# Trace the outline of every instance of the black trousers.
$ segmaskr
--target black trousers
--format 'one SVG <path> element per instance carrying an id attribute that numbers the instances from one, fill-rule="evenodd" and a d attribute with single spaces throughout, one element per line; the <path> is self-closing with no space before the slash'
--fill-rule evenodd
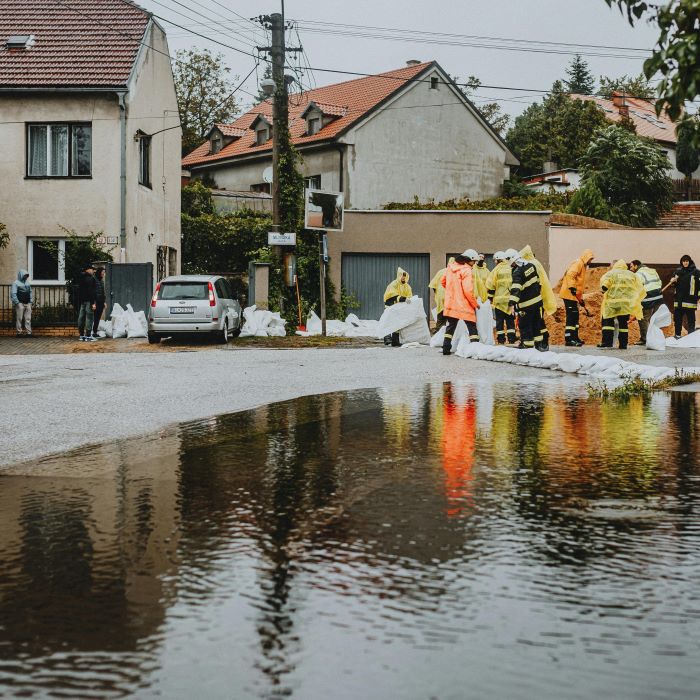
<path id="1" fill-rule="evenodd" d="M 99 322 L 101 319 L 105 306 L 105 301 L 97 301 L 93 316 L 93 322 L 92 333 L 95 337 L 97 334 Z"/>
<path id="2" fill-rule="evenodd" d="M 578 302 L 573 300 L 565 299 L 564 301 L 566 318 L 565 321 L 565 341 L 572 341 L 576 342 L 580 341 L 579 336 L 579 323 L 580 315 Z"/>
<path id="3" fill-rule="evenodd" d="M 445 317 L 447 321 L 447 325 L 443 345 L 443 354 L 451 354 L 452 341 L 459 319 L 449 317 Z M 479 338 L 476 323 L 471 321 L 465 321 L 469 338 L 471 342 L 478 342 Z"/>
<path id="4" fill-rule="evenodd" d="M 686 326 L 688 333 L 692 333 L 695 329 L 695 316 L 696 308 L 685 308 L 676 306 L 674 309 L 674 317 L 675 335 L 680 336 L 682 333 L 683 323 L 683 319 L 686 318 Z"/>
<path id="5" fill-rule="evenodd" d="M 603 318 L 602 323 L 602 345 L 605 347 L 612 347 L 613 343 L 615 326 L 615 319 L 617 319 L 618 325 L 618 340 L 620 349 L 627 349 L 628 345 L 628 331 L 629 315 L 622 315 L 617 317 L 607 318 Z"/>
<path id="6" fill-rule="evenodd" d="M 496 331 L 497 342 L 503 345 L 506 341 L 506 337 L 508 343 L 514 343 L 516 339 L 515 324 L 515 320 L 512 315 L 499 309 L 495 309 Z"/>
<path id="7" fill-rule="evenodd" d="M 534 347 L 536 343 L 542 343 L 546 340 L 543 331 L 544 320 L 543 307 L 541 302 L 520 310 L 518 315 L 521 341 L 524 346 L 528 348 Z"/>

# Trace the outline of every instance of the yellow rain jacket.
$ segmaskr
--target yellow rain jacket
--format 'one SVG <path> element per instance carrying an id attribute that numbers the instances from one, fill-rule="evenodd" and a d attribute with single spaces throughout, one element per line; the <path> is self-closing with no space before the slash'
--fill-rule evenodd
<path id="1" fill-rule="evenodd" d="M 587 265 L 595 256 L 591 250 L 585 249 L 579 258 L 571 263 L 566 272 L 562 281 L 559 295 L 563 300 L 577 301 L 581 301 L 585 289 Z M 570 292 L 572 288 L 576 290 L 575 293 Z"/>
<path id="2" fill-rule="evenodd" d="M 602 318 L 612 318 L 624 315 L 632 315 L 638 319 L 643 317 L 641 301 L 645 294 L 644 288 L 638 276 L 629 270 L 624 260 L 618 260 L 613 266 L 601 279 L 601 287 L 606 289 L 603 296 L 603 302 L 601 310 Z"/>
<path id="3" fill-rule="evenodd" d="M 480 267 L 476 263 L 472 268 L 472 273 L 475 296 L 479 299 L 480 302 L 485 302 L 487 299 L 487 281 L 490 273 L 487 266 Z"/>
<path id="4" fill-rule="evenodd" d="M 557 309 L 557 302 L 546 272 L 543 266 L 535 257 L 530 245 L 526 245 L 519 253 L 519 256 L 527 261 L 532 262 L 536 267 L 541 287 L 541 294 L 543 302 L 544 310 L 547 315 L 553 315 Z"/>
<path id="5" fill-rule="evenodd" d="M 495 308 L 507 314 L 510 303 L 510 291 L 512 283 L 512 270 L 510 262 L 504 261 L 500 261 L 489 274 L 486 285 L 489 298 L 492 298 L 492 303 Z"/>
<path id="6" fill-rule="evenodd" d="M 435 294 L 436 309 L 436 313 L 439 314 L 443 312 L 444 306 L 445 289 L 440 282 L 445 275 L 447 268 L 443 268 L 437 272 L 429 284 L 429 288 L 434 290 Z M 448 263 L 449 264 L 453 263 L 456 259 L 454 257 L 450 257 Z"/>
<path id="7" fill-rule="evenodd" d="M 409 276 L 406 271 L 399 267 L 397 270 L 397 277 L 387 287 L 383 299 L 385 303 L 390 299 L 399 296 L 409 298 L 412 296 L 412 290 L 409 284 L 408 285 Z M 401 279 L 405 274 L 405 282 L 401 283 Z"/>

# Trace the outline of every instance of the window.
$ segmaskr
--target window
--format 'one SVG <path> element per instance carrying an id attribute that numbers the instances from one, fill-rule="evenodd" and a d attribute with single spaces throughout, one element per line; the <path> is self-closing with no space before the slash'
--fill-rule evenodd
<path id="1" fill-rule="evenodd" d="M 266 128 L 256 130 L 256 146 L 264 145 L 268 141 L 269 137 L 269 130 Z"/>
<path id="2" fill-rule="evenodd" d="M 259 183 L 251 185 L 250 189 L 252 192 L 265 193 L 271 194 L 271 183 Z"/>
<path id="3" fill-rule="evenodd" d="M 321 117 L 308 118 L 308 135 L 315 135 L 320 131 L 321 127 Z"/>
<path id="4" fill-rule="evenodd" d="M 438 77 L 431 77 L 430 80 L 430 89 L 436 90 L 438 89 L 439 81 Z"/>
<path id="5" fill-rule="evenodd" d="M 141 135 L 139 138 L 139 183 L 147 187 L 151 188 L 151 136 L 145 135 Z"/>
<path id="6" fill-rule="evenodd" d="M 70 252 L 71 242 L 64 239 L 28 239 L 28 268 L 31 280 L 38 283 L 65 283 L 65 267 L 66 251 Z"/>
<path id="7" fill-rule="evenodd" d="M 91 124 L 27 124 L 27 177 L 91 177 Z"/>
<path id="8" fill-rule="evenodd" d="M 159 299 L 166 300 L 208 300 L 208 286 L 206 282 L 172 282 L 162 284 L 159 291 Z"/>
<path id="9" fill-rule="evenodd" d="M 315 175 L 304 178 L 304 185 L 305 189 L 312 189 L 321 190 L 321 175 Z"/>
<path id="10" fill-rule="evenodd" d="M 230 297 L 224 279 L 220 279 L 215 282 L 215 288 L 217 296 L 221 299 L 230 299 Z"/>
<path id="11" fill-rule="evenodd" d="M 220 134 L 216 133 L 211 137 L 211 146 L 210 150 L 212 154 L 216 154 L 221 150 L 222 146 L 222 139 Z"/>

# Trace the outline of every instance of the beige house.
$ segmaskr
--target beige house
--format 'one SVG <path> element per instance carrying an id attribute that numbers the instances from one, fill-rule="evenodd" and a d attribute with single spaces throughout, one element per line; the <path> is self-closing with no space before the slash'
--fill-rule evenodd
<path id="1" fill-rule="evenodd" d="M 518 163 L 503 141 L 436 62 L 410 61 L 407 66 L 390 72 L 360 78 L 290 95 L 289 125 L 293 143 L 304 158 L 301 167 L 307 187 L 344 192 L 346 208 L 375 209 L 388 202 L 456 198 L 480 199 L 498 195 L 511 166 Z M 194 178 L 210 175 L 220 190 L 270 192 L 272 153 L 272 105 L 267 101 L 255 106 L 232 124 L 216 124 L 211 130 L 206 141 L 182 160 Z"/>
<path id="2" fill-rule="evenodd" d="M 60 285 L 64 282 L 63 253 L 68 242 L 62 228 L 80 233 L 101 232 L 115 262 L 152 262 L 158 275 L 180 270 L 180 132 L 176 97 L 165 31 L 148 12 L 124 0 L 73 0 L 69 3 L 38 0 L 29 3 L 0 0 L 0 219 L 10 233 L 10 245 L 0 252 L 0 285 L 14 281 L 18 268 L 28 269 L 35 285 Z"/>

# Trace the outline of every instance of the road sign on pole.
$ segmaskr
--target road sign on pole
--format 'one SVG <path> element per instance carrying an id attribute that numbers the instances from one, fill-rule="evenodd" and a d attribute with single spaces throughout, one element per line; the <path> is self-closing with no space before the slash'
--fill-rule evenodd
<path id="1" fill-rule="evenodd" d="M 272 231 L 268 232 L 268 245 L 287 246 L 292 246 L 296 245 L 296 233 L 294 232 L 283 233 Z"/>

